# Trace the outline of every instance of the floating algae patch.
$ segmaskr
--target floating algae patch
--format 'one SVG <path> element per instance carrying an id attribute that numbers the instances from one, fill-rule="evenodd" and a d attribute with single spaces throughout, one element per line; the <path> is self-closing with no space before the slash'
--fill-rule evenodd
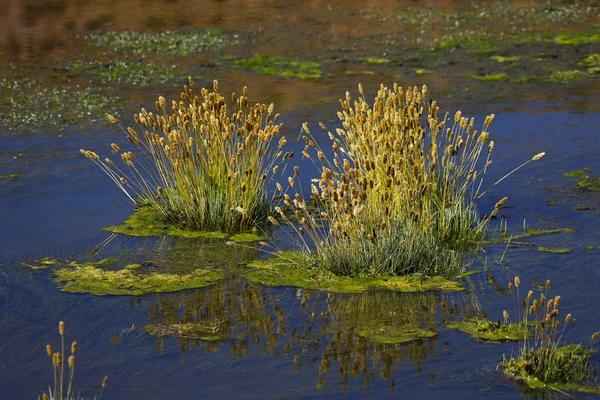
<path id="1" fill-rule="evenodd" d="M 600 191 L 600 178 L 590 176 L 588 173 L 592 169 L 588 168 L 584 168 L 572 171 L 563 174 L 563 176 L 572 177 L 578 179 L 576 187 L 576 191 L 585 192 L 589 191 L 592 192 L 596 192 Z"/>
<path id="2" fill-rule="evenodd" d="M 510 323 L 505 324 L 498 321 L 494 322 L 486 320 L 476 319 L 470 319 L 472 320 L 454 322 L 446 325 L 446 329 L 457 329 L 462 332 L 470 335 L 478 339 L 492 342 L 513 341 L 517 341 L 525 338 L 530 335 L 528 328 L 522 324 Z"/>
<path id="3" fill-rule="evenodd" d="M 549 234 L 560 233 L 572 233 L 576 231 L 571 228 L 556 228 L 554 229 L 530 229 L 523 233 L 519 234 L 486 240 L 478 242 L 481 245 L 499 243 L 511 241 L 513 244 L 515 240 L 523 239 L 524 238 L 540 236 Z"/>
<path id="4" fill-rule="evenodd" d="M 129 51 L 135 54 L 143 54 L 151 52 L 155 53 L 185 57 L 189 56 L 209 50 L 219 50 L 228 45 L 234 45 L 238 43 L 237 37 L 228 35 L 217 29 L 209 29 L 199 32 L 167 31 L 162 32 L 110 31 L 99 34 L 93 34 L 83 37 L 90 45 L 100 47 L 108 48 L 116 52 Z"/>
<path id="5" fill-rule="evenodd" d="M 40 129 L 49 130 L 53 129 L 60 130 L 85 118 L 87 122 L 94 122 L 98 120 L 104 120 L 104 111 L 115 99 L 105 95 L 101 95 L 88 88 L 63 87 L 54 85 L 45 87 L 43 83 L 30 78 L 10 79 L 0 79 L 0 124 L 12 130 L 33 131 Z"/>
<path id="6" fill-rule="evenodd" d="M 434 331 L 411 326 L 397 327 L 383 325 L 381 326 L 370 326 L 364 328 L 358 332 L 359 335 L 373 342 L 383 344 L 399 344 L 421 339 L 430 338 L 436 336 L 437 332 Z"/>
<path id="7" fill-rule="evenodd" d="M 165 325 L 161 324 L 151 325 L 147 325 L 144 327 L 144 331 L 151 336 L 167 336 L 190 339 L 197 339 L 205 341 L 220 341 L 221 337 L 219 334 L 219 322 L 202 321 L 204 322 L 192 323 L 171 324 Z"/>
<path id="8" fill-rule="evenodd" d="M 179 274 L 148 272 L 138 272 L 138 268 L 132 268 L 131 265 L 118 270 L 109 270 L 101 268 L 93 263 L 75 267 L 71 265 L 55 270 L 55 282 L 61 283 L 60 290 L 64 292 L 77 293 L 89 293 L 95 295 L 141 295 L 147 293 L 168 292 L 205 287 L 224 278 L 224 273 L 221 268 L 213 269 L 206 269 L 200 268 L 186 274 Z"/>
<path id="9" fill-rule="evenodd" d="M 596 53 L 594 53 L 584 59 L 580 62 L 577 64 L 580 66 L 588 68 L 588 73 L 596 73 L 600 72 L 600 54 Z"/>
<path id="10" fill-rule="evenodd" d="M 557 248 L 540 246 L 536 248 L 538 251 L 543 252 L 558 254 L 564 254 L 572 252 L 572 248 Z"/>
<path id="11" fill-rule="evenodd" d="M 234 62 L 236 66 L 247 69 L 260 74 L 269 75 L 285 78 L 316 79 L 321 76 L 320 64 L 313 62 L 293 60 L 277 56 L 261 55 L 260 54 L 248 59 L 239 59 Z"/>
<path id="12" fill-rule="evenodd" d="M 102 229 L 110 232 L 133 236 L 163 236 L 163 235 L 184 237 L 189 238 L 226 239 L 233 240 L 237 242 L 254 242 L 262 240 L 260 235 L 253 233 L 243 233 L 231 236 L 227 233 L 215 231 L 203 231 L 181 228 L 171 223 L 165 221 L 160 213 L 148 206 L 142 206 L 135 210 L 134 214 L 120 225 L 107 227 Z"/>
<path id="13" fill-rule="evenodd" d="M 468 77 L 484 82 L 505 81 L 509 79 L 509 75 L 505 73 L 500 73 L 496 74 L 481 75 L 473 74 L 469 74 Z"/>
<path id="14" fill-rule="evenodd" d="M 556 83 L 567 84 L 569 83 L 578 82 L 589 78 L 589 74 L 585 72 L 578 70 L 571 70 L 567 71 L 555 71 L 545 79 L 549 82 Z"/>
<path id="15" fill-rule="evenodd" d="M 338 276 L 326 271 L 313 268 L 306 268 L 302 266 L 307 264 L 306 255 L 296 251 L 281 251 L 276 253 L 274 257 L 264 260 L 253 261 L 240 268 L 239 274 L 246 279 L 274 287 L 283 286 L 289 286 L 315 290 L 320 290 L 335 293 L 358 293 L 371 289 L 391 290 L 401 292 L 419 292 L 440 290 L 445 291 L 460 291 L 465 289 L 459 282 L 452 281 L 439 276 L 428 277 L 417 275 L 394 277 L 356 277 Z"/>
<path id="16" fill-rule="evenodd" d="M 364 58 L 359 58 L 359 61 L 366 63 L 373 64 L 386 64 L 391 62 L 391 60 L 387 58 L 379 57 L 362 57 Z"/>
<path id="17" fill-rule="evenodd" d="M 140 86 L 162 84 L 177 79 L 178 75 L 176 66 L 164 67 L 148 62 L 136 62 L 114 61 L 110 62 L 94 61 L 78 62 L 71 64 L 70 69 L 75 72 L 83 74 L 91 78 L 106 82 L 127 83 Z"/>
<path id="18" fill-rule="evenodd" d="M 504 56 L 496 55 L 491 57 L 492 60 L 501 63 L 510 63 L 515 62 L 521 59 L 521 56 Z"/>

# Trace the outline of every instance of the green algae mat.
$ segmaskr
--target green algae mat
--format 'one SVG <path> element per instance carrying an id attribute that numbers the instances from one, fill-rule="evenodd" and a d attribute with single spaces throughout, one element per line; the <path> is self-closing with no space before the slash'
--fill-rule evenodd
<path id="1" fill-rule="evenodd" d="M 138 236 L 142 237 L 149 236 L 176 236 L 190 238 L 225 239 L 242 243 L 254 242 L 262 240 L 262 237 L 253 232 L 242 233 L 231 235 L 223 232 L 215 231 L 201 231 L 179 227 L 171 223 L 164 221 L 160 214 L 148 206 L 143 206 L 135 210 L 134 214 L 132 215 L 120 225 L 107 227 L 102 229 L 110 232 L 133 236 Z"/>
<path id="2" fill-rule="evenodd" d="M 140 295 L 148 293 L 172 292 L 181 290 L 201 288 L 212 284 L 224 278 L 225 274 L 223 268 L 199 268 L 184 274 L 149 272 L 142 271 L 141 264 L 130 264 L 118 269 L 106 269 L 101 267 L 117 263 L 112 259 L 108 259 L 97 262 L 84 264 L 78 263 L 72 263 L 54 270 L 54 281 L 60 284 L 60 290 L 64 292 L 77 293 L 87 293 L 100 296 L 105 295 Z"/>
<path id="3" fill-rule="evenodd" d="M 338 276 L 321 270 L 301 268 L 303 255 L 299 252 L 293 251 L 283 251 L 275 253 L 275 257 L 264 260 L 253 261 L 240 268 L 238 272 L 241 276 L 249 280 L 262 283 L 268 286 L 290 286 L 308 289 L 325 291 L 335 293 L 359 293 L 366 290 L 373 289 L 391 290 L 401 292 L 448 291 L 459 291 L 464 290 L 463 286 L 459 283 L 439 276 L 427 277 L 419 275 L 414 275 L 398 277 L 352 277 Z"/>
<path id="4" fill-rule="evenodd" d="M 446 329 L 457 329 L 462 332 L 468 334 L 477 339 L 490 342 L 517 341 L 529 337 L 530 334 L 528 328 L 523 326 L 522 324 L 510 323 L 504 324 L 498 321 L 496 322 L 486 320 L 474 319 L 469 320 L 453 322 L 446 325 Z"/>

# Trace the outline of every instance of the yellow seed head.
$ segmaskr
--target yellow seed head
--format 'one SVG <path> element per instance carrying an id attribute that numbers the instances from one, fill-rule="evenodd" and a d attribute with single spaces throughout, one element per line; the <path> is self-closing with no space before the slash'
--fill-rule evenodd
<path id="1" fill-rule="evenodd" d="M 105 376 L 102 382 L 102 388 L 104 388 L 106 386 L 108 378 L 108 376 Z M 191 78 L 190 79 L 191 81 Z"/>
<path id="2" fill-rule="evenodd" d="M 549 281 L 548 279 L 545 284 L 545 287 L 547 290 L 550 289 L 551 283 L 550 279 Z"/>
<path id="3" fill-rule="evenodd" d="M 45 400 L 49 400 L 48 395 L 45 393 L 44 392 L 42 399 Z"/>
<path id="4" fill-rule="evenodd" d="M 532 160 L 536 161 L 540 159 L 544 156 L 545 156 L 545 152 L 540 152 L 542 153 L 539 153 L 532 157 Z"/>
<path id="5" fill-rule="evenodd" d="M 509 313 L 505 310 L 503 312 L 503 316 L 505 321 L 508 321 L 509 317 Z"/>
<path id="6" fill-rule="evenodd" d="M 569 323 L 572 317 L 570 313 L 565 317 L 565 325 Z"/>
<path id="7" fill-rule="evenodd" d="M 520 286 L 520 279 L 517 275 L 514 279 L 515 287 L 519 288 L 518 287 Z"/>
<path id="8" fill-rule="evenodd" d="M 59 330 L 60 335 L 64 335 L 64 323 L 65 322 L 61 321 L 60 320 L 58 328 Z"/>
<path id="9" fill-rule="evenodd" d="M 547 311 L 551 311 L 550 310 L 552 307 L 554 303 L 553 299 L 550 299 L 547 304 Z"/>
<path id="10" fill-rule="evenodd" d="M 51 346 L 50 345 L 46 345 L 47 355 L 50 357 L 52 357 L 53 351 Z"/>
<path id="11" fill-rule="evenodd" d="M 111 123 L 116 124 L 119 122 L 117 119 L 112 116 L 113 115 L 108 114 L 108 118 Z"/>
<path id="12" fill-rule="evenodd" d="M 514 289 L 513 284 L 510 282 L 509 281 L 508 287 L 510 292 L 513 293 Z"/>
<path id="13" fill-rule="evenodd" d="M 278 221 L 272 216 L 268 216 L 268 220 L 274 225 L 279 225 Z"/>
<path id="14" fill-rule="evenodd" d="M 560 304 L 561 298 L 562 297 L 557 295 L 554 300 L 554 308 L 558 308 Z"/>
<path id="15" fill-rule="evenodd" d="M 72 355 L 71 355 L 68 360 L 68 364 L 69 368 L 73 369 L 75 362 L 75 357 Z"/>
<path id="16" fill-rule="evenodd" d="M 599 334 L 599 332 L 596 332 L 592 334 L 591 338 L 592 342 L 596 340 L 598 338 Z"/>
<path id="17" fill-rule="evenodd" d="M 76 354 L 77 350 L 77 342 L 75 341 L 73 341 L 71 347 L 71 351 L 73 355 Z"/>
<path id="18" fill-rule="evenodd" d="M 533 291 L 531 290 L 530 289 L 527 296 L 527 300 L 531 300 L 531 299 L 533 295 Z"/>

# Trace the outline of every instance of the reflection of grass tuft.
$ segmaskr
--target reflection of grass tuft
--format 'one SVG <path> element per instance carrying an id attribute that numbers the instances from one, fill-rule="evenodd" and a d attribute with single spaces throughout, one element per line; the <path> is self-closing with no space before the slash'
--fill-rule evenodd
<path id="1" fill-rule="evenodd" d="M 320 64 L 314 62 L 291 60 L 276 56 L 262 55 L 256 55 L 252 58 L 235 60 L 235 64 L 240 67 L 247 69 L 260 74 L 269 75 L 286 78 L 315 79 L 321 76 Z"/>

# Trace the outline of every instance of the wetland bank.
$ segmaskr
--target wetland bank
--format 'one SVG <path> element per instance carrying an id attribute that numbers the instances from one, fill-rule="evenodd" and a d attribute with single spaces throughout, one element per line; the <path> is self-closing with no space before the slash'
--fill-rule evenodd
<path id="1" fill-rule="evenodd" d="M 16 398 L 37 398 L 52 382 L 52 367 L 43 346 L 56 343 L 57 321 L 65 321 L 68 339 L 78 341 L 74 389 L 85 399 L 98 395 L 104 375 L 110 376 L 102 398 L 230 397 L 386 397 L 394 395 L 454 398 L 496 396 L 501 398 L 555 396 L 552 387 L 583 397 L 595 395 L 578 384 L 535 385 L 528 358 L 509 363 L 523 349 L 521 303 L 532 289 L 532 301 L 551 296 L 545 282 L 551 279 L 553 304 L 538 311 L 553 314 L 557 292 L 563 299 L 557 313 L 561 327 L 570 313 L 577 319 L 560 339 L 560 346 L 582 344 L 554 354 L 555 359 L 598 363 L 597 353 L 586 353 L 600 315 L 594 302 L 600 234 L 598 230 L 598 96 L 599 10 L 595 2 L 526 1 L 477 3 L 458 1 L 432 6 L 423 2 L 306 2 L 302 7 L 233 1 L 199 1 L 92 3 L 30 0 L 26 2 L 10 1 L 7 13 L 2 15 L 0 130 L 0 211 L 5 229 L 0 241 L 1 366 L 0 389 Z M 334 166 L 329 134 L 318 126 L 321 121 L 333 135 L 354 119 L 339 120 L 336 112 L 349 113 L 337 100 L 350 91 L 352 109 L 361 82 L 365 104 L 372 107 L 380 85 L 426 88 L 424 117 L 432 98 L 442 110 L 474 116 L 478 131 L 488 114 L 496 114 L 488 133 L 496 145 L 480 191 L 490 188 L 476 203 L 477 217 L 490 217 L 477 251 L 441 283 L 436 267 L 410 276 L 406 292 L 397 277 L 372 271 L 349 279 L 347 266 L 325 271 L 318 266 L 336 257 L 323 252 L 306 268 L 298 268 L 297 250 L 316 245 L 305 238 L 328 221 L 302 225 L 319 204 L 295 207 L 296 194 L 308 200 L 313 179 L 323 179 L 317 145 Z M 78 150 L 85 149 L 121 163 L 121 154 L 131 151 L 142 156 L 105 114 L 134 129 L 142 107 L 158 116 L 154 101 L 163 95 L 169 111 L 192 75 L 195 89 L 212 91 L 215 78 L 231 112 L 231 91 L 247 98 L 250 105 L 265 103 L 264 116 L 272 103 L 286 141 L 280 156 L 293 153 L 279 168 L 284 174 L 267 185 L 267 194 L 292 205 L 269 213 L 279 224 L 248 225 L 242 229 L 210 227 L 205 232 L 153 218 L 147 207 L 137 207 Z M 543 150 L 547 154 L 494 186 L 507 173 Z M 371 254 L 378 232 L 360 246 L 359 256 Z M 594 386 L 593 377 L 581 368 L 571 378 Z M 445 229 L 434 210 L 425 220 Z M 276 182 L 286 187 L 289 200 L 277 189 Z M 529 345 L 535 341 L 535 326 L 530 326 Z M 252 177 L 247 165 L 237 176 Z M 340 157 L 340 183 L 346 169 Z M 238 209 L 231 220 L 245 219 Z M 110 143 L 123 149 L 118 155 Z M 541 374 L 552 381 L 563 379 Z"/>

